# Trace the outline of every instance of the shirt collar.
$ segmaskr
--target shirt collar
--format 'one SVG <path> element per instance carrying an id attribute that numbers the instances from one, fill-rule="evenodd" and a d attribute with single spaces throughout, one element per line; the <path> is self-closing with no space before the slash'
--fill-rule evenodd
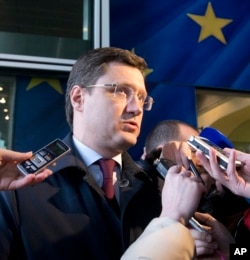
<path id="1" fill-rule="evenodd" d="M 81 158 L 87 167 L 88 167 L 98 160 L 104 157 L 102 157 L 102 156 L 90 148 L 79 141 L 73 136 L 73 141 L 75 146 L 81 157 Z M 122 161 L 121 154 L 119 154 L 111 159 L 115 160 L 115 161 L 119 164 L 121 168 L 122 164 Z"/>

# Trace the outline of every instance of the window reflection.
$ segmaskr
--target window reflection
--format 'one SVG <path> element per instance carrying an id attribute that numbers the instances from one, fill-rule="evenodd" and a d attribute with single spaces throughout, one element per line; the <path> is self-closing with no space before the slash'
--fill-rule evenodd
<path id="1" fill-rule="evenodd" d="M 4 77 L 0 77 L 0 148 L 6 148 L 10 149 L 12 144 L 12 140 L 13 120 L 14 99 L 15 97 L 15 80 L 12 78 Z"/>

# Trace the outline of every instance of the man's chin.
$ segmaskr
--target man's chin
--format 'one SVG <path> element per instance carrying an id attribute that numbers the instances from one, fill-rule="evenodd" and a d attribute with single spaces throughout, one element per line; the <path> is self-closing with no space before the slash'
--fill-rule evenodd
<path id="1" fill-rule="evenodd" d="M 137 143 L 137 136 L 133 135 L 126 134 L 121 142 L 122 143 L 124 147 L 127 147 L 124 149 L 127 149 L 133 146 Z"/>

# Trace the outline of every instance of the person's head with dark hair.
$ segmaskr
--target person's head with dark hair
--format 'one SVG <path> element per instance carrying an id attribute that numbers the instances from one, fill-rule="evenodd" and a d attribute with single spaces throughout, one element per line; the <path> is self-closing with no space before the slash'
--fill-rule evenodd
<path id="1" fill-rule="evenodd" d="M 140 71 L 142 76 L 145 77 L 145 71 L 147 67 L 147 63 L 143 58 L 138 56 L 132 52 L 123 49 L 112 47 L 106 47 L 102 48 L 97 48 L 89 51 L 78 59 L 74 65 L 70 73 L 67 84 L 66 98 L 66 117 L 69 124 L 72 129 L 73 117 L 73 109 L 70 98 L 70 93 L 73 87 L 76 85 L 83 87 L 96 84 L 98 79 L 106 74 L 110 68 L 110 64 L 115 62 L 117 63 L 124 64 L 130 67 L 136 68 Z M 110 83 L 115 83 L 113 82 L 107 82 Z"/>
<path id="2" fill-rule="evenodd" d="M 130 51 L 113 47 L 106 47 L 91 50 L 86 54 L 79 58 L 74 65 L 68 79 L 66 95 L 66 110 L 67 120 L 70 126 L 74 136 L 79 142 L 83 143 L 105 157 L 109 158 L 122 153 L 130 147 L 136 144 L 140 131 L 143 114 L 143 110 L 150 110 L 154 100 L 148 96 L 145 84 L 145 70 L 147 67 L 145 60 Z"/>
<path id="3" fill-rule="evenodd" d="M 190 135 L 197 135 L 199 134 L 197 130 L 192 126 L 183 121 L 177 120 L 163 120 L 153 127 L 147 136 L 145 143 L 145 152 L 144 150 L 145 155 L 148 155 L 155 152 L 155 151 L 164 146 L 164 144 L 170 141 L 186 141 Z"/>

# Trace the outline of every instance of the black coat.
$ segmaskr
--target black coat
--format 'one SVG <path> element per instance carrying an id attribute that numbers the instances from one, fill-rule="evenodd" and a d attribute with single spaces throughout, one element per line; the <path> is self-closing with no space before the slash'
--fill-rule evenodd
<path id="1" fill-rule="evenodd" d="M 1 192 L 0 197 L 0 259 L 26 259 L 30 260 L 71 259 L 95 259 L 106 260 L 119 259 L 124 251 L 141 233 L 150 220 L 160 214 L 161 208 L 160 189 L 156 180 L 141 171 L 126 152 L 122 156 L 123 165 L 122 178 L 129 180 L 129 186 L 120 189 L 120 200 L 119 213 L 115 212 L 104 198 L 102 189 L 98 187 L 79 158 L 73 145 L 71 136 L 67 136 L 65 140 L 72 149 L 71 153 L 62 158 L 57 164 L 55 173 L 43 182 L 32 187 L 28 187 L 13 191 Z"/>

